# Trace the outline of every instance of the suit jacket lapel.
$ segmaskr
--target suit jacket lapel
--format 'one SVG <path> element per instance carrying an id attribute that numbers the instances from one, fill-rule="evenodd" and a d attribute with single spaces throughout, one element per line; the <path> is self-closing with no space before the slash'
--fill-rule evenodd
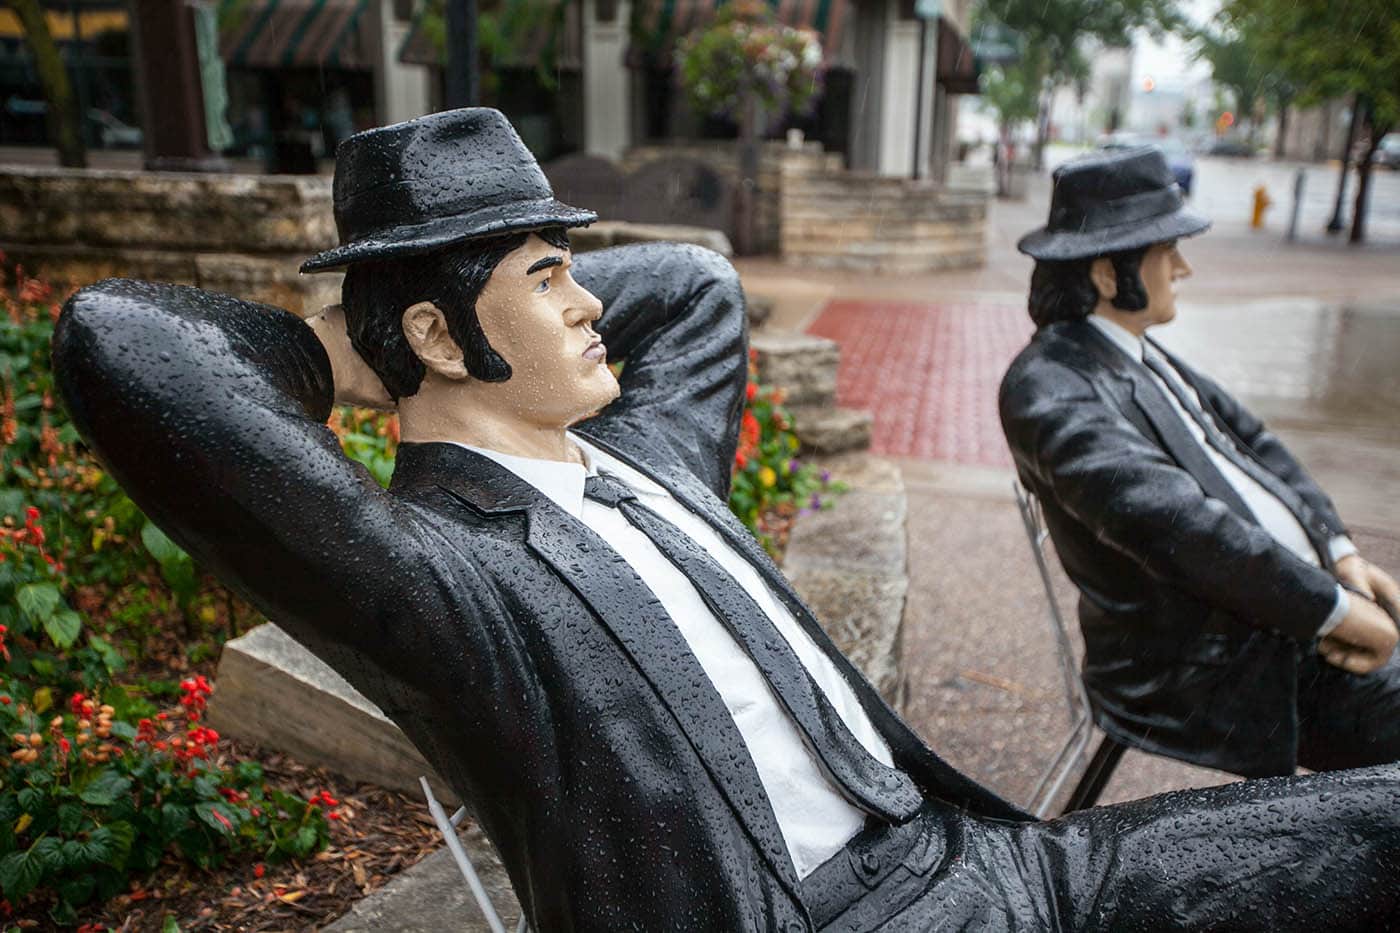
<path id="1" fill-rule="evenodd" d="M 401 447 L 413 461 L 431 457 L 436 484 L 477 512 L 489 514 L 523 513 L 526 518 L 526 542 L 589 607 L 611 633 L 675 719 L 738 818 L 776 874 L 799 901 L 797 876 L 775 817 L 743 739 L 723 701 L 676 626 L 649 588 L 601 537 L 520 478 L 488 458 L 448 443 Z M 415 462 L 413 470 L 422 473 L 425 465 Z"/>
<path id="2" fill-rule="evenodd" d="M 797 597 L 789 581 L 750 532 L 715 494 L 679 461 L 644 467 L 631 453 L 579 427 L 588 440 L 667 489 L 680 502 L 705 520 L 754 568 L 852 686 L 865 709 L 898 756 L 918 764 L 925 791 L 964 807 L 974 807 L 984 814 L 1012 820 L 1027 820 L 1027 814 L 978 785 L 939 758 L 886 703 L 846 656 L 839 651 L 808 608 Z M 657 452 L 648 451 L 648 457 L 665 457 Z"/>
<path id="3" fill-rule="evenodd" d="M 1149 423 L 1172 459 L 1195 478 L 1207 495 L 1223 502 L 1240 516 L 1254 523 L 1255 516 L 1235 489 L 1213 464 L 1204 448 L 1197 443 L 1180 416 L 1143 366 L 1129 359 L 1090 323 L 1081 320 L 1071 332 L 1081 345 L 1095 355 L 1113 376 L 1129 385 L 1132 401 Z"/>
<path id="4" fill-rule="evenodd" d="M 1248 459 L 1273 482 L 1260 483 L 1290 510 L 1307 534 L 1324 565 L 1330 561 L 1328 535 L 1319 530 L 1320 522 L 1308 503 L 1286 482 L 1274 473 L 1235 432 L 1233 428 L 1212 405 L 1209 394 L 1192 369 L 1154 340 L 1151 345 L 1166 359 L 1196 393 L 1200 401 L 1202 410 L 1226 436 L 1234 441 L 1240 457 Z"/>

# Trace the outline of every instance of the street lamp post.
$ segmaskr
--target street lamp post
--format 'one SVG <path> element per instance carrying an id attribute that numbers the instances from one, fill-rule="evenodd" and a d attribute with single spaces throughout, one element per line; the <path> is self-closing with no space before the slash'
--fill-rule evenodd
<path id="1" fill-rule="evenodd" d="M 445 17 L 447 58 L 446 71 L 446 104 L 449 109 L 478 105 L 480 99 L 477 42 L 477 0 L 447 0 Z"/>

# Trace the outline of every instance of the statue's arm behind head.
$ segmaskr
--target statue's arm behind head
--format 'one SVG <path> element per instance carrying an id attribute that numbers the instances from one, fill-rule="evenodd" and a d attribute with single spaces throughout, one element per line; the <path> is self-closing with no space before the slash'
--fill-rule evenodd
<path id="1" fill-rule="evenodd" d="M 79 432 L 137 505 L 201 563 L 304 641 L 354 643 L 368 620 L 400 599 L 391 589 L 412 587 L 419 540 L 404 508 L 344 454 L 325 423 L 333 400 L 330 364 L 318 340 L 306 325 L 288 312 L 186 287 L 110 279 L 80 291 L 66 305 L 54 333 L 53 354 L 57 384 Z"/>
<path id="2" fill-rule="evenodd" d="M 619 431 L 644 430 L 669 443 L 717 495 L 727 499 L 747 376 L 747 323 L 743 290 L 733 266 L 721 255 L 694 245 L 663 243 L 625 246 L 577 256 L 574 267 L 575 278 L 603 301 L 604 313 L 596 326 L 608 349 L 610 360 L 622 360 L 621 395 L 599 418 L 599 429 L 606 433 L 610 421 Z"/>

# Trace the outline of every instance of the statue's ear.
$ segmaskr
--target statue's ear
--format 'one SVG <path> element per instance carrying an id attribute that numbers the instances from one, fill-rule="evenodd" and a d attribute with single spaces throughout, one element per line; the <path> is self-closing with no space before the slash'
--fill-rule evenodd
<path id="1" fill-rule="evenodd" d="M 417 302 L 405 309 L 401 319 L 404 336 L 410 347 L 429 371 L 449 379 L 460 380 L 468 378 L 463 353 L 449 333 L 443 312 L 433 302 Z"/>
<path id="2" fill-rule="evenodd" d="M 1089 273 L 1090 279 L 1096 290 L 1101 301 L 1110 301 L 1117 296 L 1117 276 L 1111 259 L 1105 256 L 1100 256 L 1092 262 Z"/>

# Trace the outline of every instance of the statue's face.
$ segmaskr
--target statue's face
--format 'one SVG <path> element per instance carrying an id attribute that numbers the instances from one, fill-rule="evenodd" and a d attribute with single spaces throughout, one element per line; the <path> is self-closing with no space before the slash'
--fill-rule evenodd
<path id="1" fill-rule="evenodd" d="M 1147 326 L 1170 322 L 1176 315 L 1176 281 L 1190 276 L 1193 270 L 1180 251 L 1176 240 L 1152 245 L 1145 254 L 1140 267 L 1140 273 L 1148 298 L 1148 306 L 1142 313 Z"/>
<path id="2" fill-rule="evenodd" d="M 523 420 L 538 425 L 567 426 L 598 411 L 619 395 L 618 383 L 607 365 L 606 349 L 591 326 L 602 314 L 602 303 L 570 276 L 571 254 L 532 234 L 522 246 L 504 257 L 477 298 L 476 314 L 489 344 L 511 366 L 512 374 L 506 382 L 493 384 L 493 398 Z"/>

